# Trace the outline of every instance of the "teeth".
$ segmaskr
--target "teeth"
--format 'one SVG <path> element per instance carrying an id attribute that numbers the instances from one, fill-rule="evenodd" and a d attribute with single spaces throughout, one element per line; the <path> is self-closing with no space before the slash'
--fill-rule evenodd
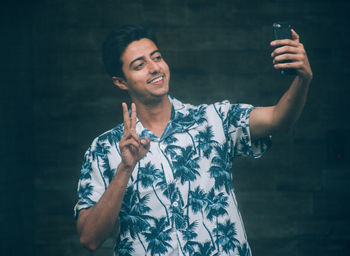
<path id="1" fill-rule="evenodd" d="M 151 81 L 153 83 L 161 81 L 163 78 L 164 77 L 160 77 L 156 79 Z"/>

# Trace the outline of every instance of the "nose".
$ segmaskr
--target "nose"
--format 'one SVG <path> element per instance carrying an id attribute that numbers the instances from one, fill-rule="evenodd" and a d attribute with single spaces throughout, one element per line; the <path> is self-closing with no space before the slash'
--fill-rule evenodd
<path id="1" fill-rule="evenodd" d="M 156 62 L 152 60 L 152 61 L 149 62 L 149 72 L 152 74 L 158 74 L 160 71 L 160 66 Z"/>

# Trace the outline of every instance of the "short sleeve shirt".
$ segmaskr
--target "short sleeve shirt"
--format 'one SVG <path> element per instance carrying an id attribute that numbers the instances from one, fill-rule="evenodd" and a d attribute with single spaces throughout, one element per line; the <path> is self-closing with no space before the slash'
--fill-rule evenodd
<path id="1" fill-rule="evenodd" d="M 149 152 L 138 162 L 129 180 L 119 215 L 120 230 L 117 236 L 113 255 L 251 255 L 243 224 L 234 194 L 232 176 L 232 158 L 239 156 L 261 157 L 270 146 L 270 137 L 252 142 L 249 129 L 249 115 L 253 107 L 246 104 L 231 104 L 227 101 L 206 105 L 193 106 L 179 101 L 169 96 L 172 106 L 171 118 L 161 138 L 157 137 L 137 120 L 136 131 L 141 138 L 147 137 L 151 140 Z M 119 148 L 119 142 L 123 134 L 123 124 L 97 137 L 85 154 L 78 186 L 78 201 L 75 207 L 76 218 L 81 209 L 92 207 L 101 197 L 113 178 L 121 159 Z"/>

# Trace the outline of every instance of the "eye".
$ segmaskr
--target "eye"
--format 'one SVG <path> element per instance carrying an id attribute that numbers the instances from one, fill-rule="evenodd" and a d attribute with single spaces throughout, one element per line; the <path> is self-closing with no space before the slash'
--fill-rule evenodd
<path id="1" fill-rule="evenodd" d="M 162 56 L 160 55 L 155 56 L 153 59 L 155 62 L 158 62 L 162 60 Z"/>
<path id="2" fill-rule="evenodd" d="M 141 70 L 143 68 L 144 64 L 144 62 L 142 62 L 134 66 L 134 70 Z"/>

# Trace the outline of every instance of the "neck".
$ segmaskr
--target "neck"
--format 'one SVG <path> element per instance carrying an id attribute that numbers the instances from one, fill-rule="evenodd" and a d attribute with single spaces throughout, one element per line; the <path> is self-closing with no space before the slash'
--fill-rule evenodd
<path id="1" fill-rule="evenodd" d="M 161 137 L 171 117 L 171 104 L 167 95 L 162 100 L 148 104 L 141 103 L 141 102 L 134 99 L 134 103 L 136 104 L 137 116 L 143 126 L 153 132 L 156 136 Z"/>

